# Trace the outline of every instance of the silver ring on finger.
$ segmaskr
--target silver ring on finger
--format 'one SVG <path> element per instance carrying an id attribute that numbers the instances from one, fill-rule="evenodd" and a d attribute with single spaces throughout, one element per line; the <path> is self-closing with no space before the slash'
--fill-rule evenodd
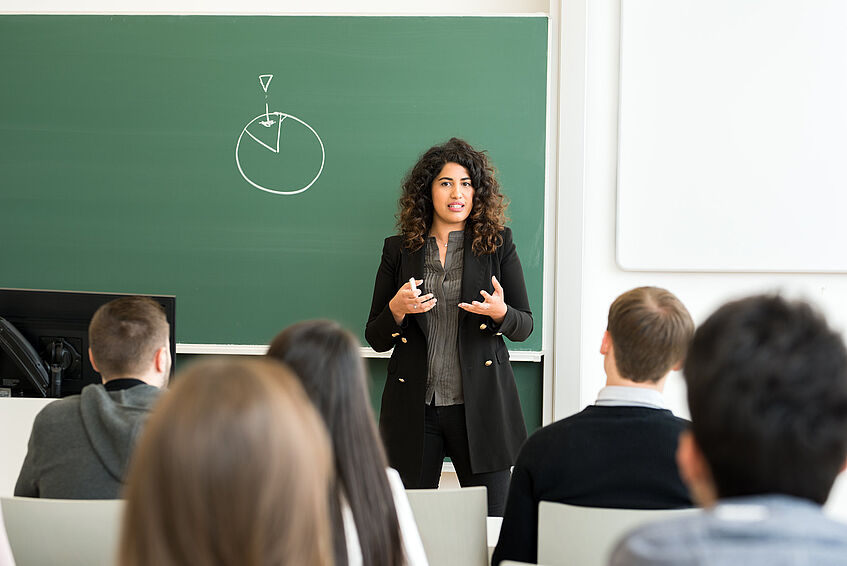
<path id="1" fill-rule="evenodd" d="M 418 309 L 418 304 L 416 304 L 412 307 L 415 309 Z"/>

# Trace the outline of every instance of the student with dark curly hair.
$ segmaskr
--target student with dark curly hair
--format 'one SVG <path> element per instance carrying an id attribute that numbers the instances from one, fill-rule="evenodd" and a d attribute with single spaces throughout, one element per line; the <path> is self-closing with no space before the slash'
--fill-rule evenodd
<path id="1" fill-rule="evenodd" d="M 731 302 L 718 309 L 696 330 L 684 367 L 692 430 L 681 435 L 677 455 L 680 473 L 695 500 L 706 508 L 706 512 L 641 527 L 619 544 L 611 559 L 612 566 L 764 565 L 775 566 L 803 565 L 830 566 L 847 564 L 847 525 L 826 517 L 821 509 L 847 459 L 847 350 L 841 337 L 810 304 L 762 294 Z"/>
<path id="2" fill-rule="evenodd" d="M 488 490 L 488 515 L 502 516 L 509 480 L 509 469 L 527 435 L 504 337 L 523 342 L 534 328 L 521 266 L 509 228 L 505 227 L 505 200 L 485 152 L 475 150 L 465 141 L 454 138 L 425 152 L 404 180 L 397 218 L 399 234 L 386 239 L 378 271 L 365 339 L 377 352 L 394 348 L 383 393 L 379 425 L 391 466 L 398 470 L 407 488 L 437 488 L 444 456 L 450 456 L 462 486 L 485 486 Z"/>

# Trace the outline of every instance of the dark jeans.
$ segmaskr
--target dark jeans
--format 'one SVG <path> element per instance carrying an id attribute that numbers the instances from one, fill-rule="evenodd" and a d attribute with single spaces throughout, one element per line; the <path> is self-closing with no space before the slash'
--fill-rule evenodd
<path id="1" fill-rule="evenodd" d="M 438 488 L 444 456 L 450 456 L 462 487 L 483 486 L 487 488 L 488 516 L 503 516 L 510 478 L 510 469 L 481 473 L 473 473 L 471 467 L 464 404 L 446 406 L 426 405 L 424 446 L 420 482 L 417 488 Z"/>

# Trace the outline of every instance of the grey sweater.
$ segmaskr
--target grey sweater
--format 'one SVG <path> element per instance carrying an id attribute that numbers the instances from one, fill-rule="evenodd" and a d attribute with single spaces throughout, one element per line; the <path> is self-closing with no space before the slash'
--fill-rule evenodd
<path id="1" fill-rule="evenodd" d="M 102 384 L 88 385 L 77 395 L 58 400 L 48 405 L 36 416 L 29 442 L 28 451 L 15 487 L 15 496 L 67 499 L 119 499 L 124 477 L 136 438 L 160 392 L 156 387 L 141 383 L 126 389 L 108 392 Z"/>

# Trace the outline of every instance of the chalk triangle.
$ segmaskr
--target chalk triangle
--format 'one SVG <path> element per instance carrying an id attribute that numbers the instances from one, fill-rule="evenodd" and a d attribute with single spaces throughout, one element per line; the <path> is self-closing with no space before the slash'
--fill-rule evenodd
<path id="1" fill-rule="evenodd" d="M 268 75 L 260 75 L 259 77 L 260 83 L 265 93 L 267 93 L 269 85 L 274 75 L 270 74 L 266 74 Z"/>

